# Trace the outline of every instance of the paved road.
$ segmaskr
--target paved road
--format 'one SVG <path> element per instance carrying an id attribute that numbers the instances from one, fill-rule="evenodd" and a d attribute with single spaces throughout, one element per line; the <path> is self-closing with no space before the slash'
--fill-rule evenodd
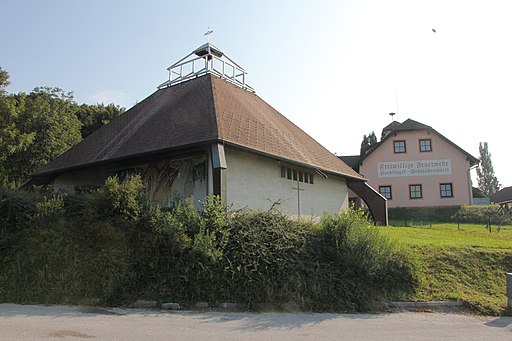
<path id="1" fill-rule="evenodd" d="M 170 312 L 143 310 L 131 310 L 51 306 L 24 306 L 9 304 L 0 304 L 0 340 L 137 340 L 277 340 L 281 341 L 292 340 L 439 340 L 512 340 L 512 317 L 484 317 L 438 313 L 355 314 L 252 313 L 196 312 Z"/>

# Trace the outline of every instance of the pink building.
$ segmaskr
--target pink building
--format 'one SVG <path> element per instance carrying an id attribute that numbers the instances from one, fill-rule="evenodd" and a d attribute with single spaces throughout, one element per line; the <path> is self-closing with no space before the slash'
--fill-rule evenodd
<path id="1" fill-rule="evenodd" d="M 349 164 L 368 180 L 369 185 L 379 191 L 388 201 L 388 207 L 416 207 L 453 206 L 469 204 L 473 203 L 470 170 L 478 164 L 479 160 L 468 153 L 431 127 L 409 119 L 402 123 L 394 121 L 383 130 L 380 142 L 374 145 L 358 157 L 341 157 L 345 162 Z"/>

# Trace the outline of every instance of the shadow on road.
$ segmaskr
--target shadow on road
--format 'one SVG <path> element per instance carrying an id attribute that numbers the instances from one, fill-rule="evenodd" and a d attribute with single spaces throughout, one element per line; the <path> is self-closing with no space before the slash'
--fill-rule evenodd
<path id="1" fill-rule="evenodd" d="M 505 317 L 500 317 L 486 323 L 485 324 L 486 326 L 500 328 L 505 328 L 512 325 L 512 317 L 508 316 L 503 316 Z"/>
<path id="2" fill-rule="evenodd" d="M 379 319 L 386 315 L 380 314 L 340 314 L 316 313 L 306 314 L 302 313 L 298 314 L 290 313 L 227 313 L 209 312 L 200 317 L 204 323 L 223 323 L 236 322 L 241 326 L 237 328 L 238 330 L 253 331 L 262 331 L 270 329 L 278 329 L 291 330 L 307 326 L 311 326 L 322 323 L 326 321 L 338 319 L 361 320 Z"/>

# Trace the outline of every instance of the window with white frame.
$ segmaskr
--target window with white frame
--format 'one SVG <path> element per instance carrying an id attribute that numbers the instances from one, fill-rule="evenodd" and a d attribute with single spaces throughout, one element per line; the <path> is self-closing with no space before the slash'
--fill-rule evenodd
<path id="1" fill-rule="evenodd" d="M 394 153 L 405 153 L 406 151 L 406 141 L 404 140 L 397 140 L 395 141 L 394 142 Z"/>
<path id="2" fill-rule="evenodd" d="M 379 186 L 379 191 L 381 195 L 385 197 L 385 198 L 389 200 L 392 199 L 392 191 L 391 186 Z"/>
<path id="3" fill-rule="evenodd" d="M 440 184 L 440 194 L 442 198 L 449 198 L 453 197 L 453 188 L 452 183 L 444 183 Z"/>
<path id="4" fill-rule="evenodd" d="M 421 199 L 422 197 L 422 185 L 420 184 L 416 184 L 412 185 L 409 185 L 409 191 L 410 199 Z"/>
<path id="5" fill-rule="evenodd" d="M 432 150 L 432 144 L 431 139 L 423 139 L 419 140 L 419 148 L 420 152 L 431 152 Z"/>

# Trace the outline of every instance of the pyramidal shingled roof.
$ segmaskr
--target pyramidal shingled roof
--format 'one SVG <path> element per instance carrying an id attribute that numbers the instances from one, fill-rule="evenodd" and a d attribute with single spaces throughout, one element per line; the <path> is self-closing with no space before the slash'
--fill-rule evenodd
<path id="1" fill-rule="evenodd" d="M 35 175 L 57 174 L 69 170 L 152 154 L 163 153 L 189 146 L 216 142 L 220 142 L 293 163 L 316 168 L 322 171 L 362 180 L 361 176 L 255 94 L 225 81 L 211 74 L 201 76 L 169 87 L 161 88 L 107 125 L 98 130 L 38 171 Z"/>

